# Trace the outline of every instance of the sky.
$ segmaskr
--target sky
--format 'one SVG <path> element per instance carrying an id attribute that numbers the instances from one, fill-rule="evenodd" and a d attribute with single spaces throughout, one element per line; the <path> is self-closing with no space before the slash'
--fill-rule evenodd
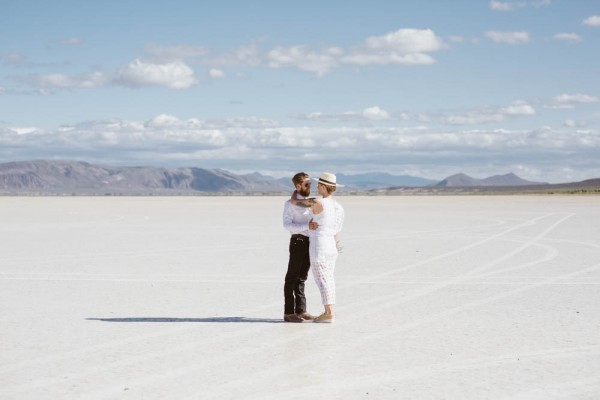
<path id="1" fill-rule="evenodd" d="M 303 171 L 352 174 L 378 172 L 441 179 L 460 172 L 479 178 L 512 172 L 528 180 L 559 183 L 600 177 L 600 0 L 337 1 L 234 1 L 204 2 L 180 0 L 162 1 L 0 0 L 0 162 L 40 159 L 67 159 L 114 166 L 145 166 L 219 168 L 238 173 L 258 172 L 280 177 Z"/>

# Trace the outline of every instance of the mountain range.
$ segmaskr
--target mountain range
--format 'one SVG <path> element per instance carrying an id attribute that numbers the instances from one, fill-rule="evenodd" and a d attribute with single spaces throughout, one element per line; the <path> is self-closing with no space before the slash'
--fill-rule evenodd
<path id="1" fill-rule="evenodd" d="M 454 187 L 497 186 L 518 186 L 541 185 L 546 185 L 549 183 L 543 182 L 535 182 L 524 180 L 513 173 L 509 173 L 504 175 L 497 175 L 482 179 L 477 179 L 461 173 L 459 173 L 448 177 L 435 185 L 438 187 Z"/>
<path id="2" fill-rule="evenodd" d="M 41 160 L 37 161 L 25 161 L 0 164 L 0 191 L 11 193 L 68 193 L 107 194 L 118 193 L 137 194 L 150 193 L 163 194 L 183 192 L 269 192 L 289 189 L 289 184 L 287 187 L 275 179 L 258 174 L 238 175 L 219 169 L 210 170 L 198 168 L 117 167 L 100 166 L 78 161 L 56 161 Z"/>
<path id="3" fill-rule="evenodd" d="M 290 178 L 275 178 L 257 173 L 239 175 L 220 169 L 139 167 L 116 167 L 95 165 L 85 162 L 61 160 L 37 160 L 0 163 L 0 194 L 82 194 L 97 195 L 102 194 L 161 195 L 196 194 L 235 194 L 288 193 L 292 187 Z M 490 187 L 514 187 L 549 186 L 545 183 L 527 181 L 512 173 L 481 179 L 473 178 L 462 173 L 450 176 L 441 181 L 405 175 L 401 176 L 384 173 L 366 173 L 357 175 L 337 174 L 338 181 L 346 185 L 342 190 L 348 192 L 376 191 L 381 189 L 418 188 L 435 190 L 449 188 Z"/>

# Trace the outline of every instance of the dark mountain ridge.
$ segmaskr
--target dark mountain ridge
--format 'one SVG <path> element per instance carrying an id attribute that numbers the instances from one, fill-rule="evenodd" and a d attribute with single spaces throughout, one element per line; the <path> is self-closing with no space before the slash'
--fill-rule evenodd
<path id="1" fill-rule="evenodd" d="M 119 167 L 101 166 L 79 161 L 53 160 L 36 160 L 4 163 L 0 165 L 0 192 L 12 194 L 27 193 L 63 193 L 86 194 L 120 193 L 127 194 L 145 194 L 150 193 L 163 194 L 205 192 L 210 193 L 232 193 L 289 192 L 292 186 L 290 177 L 277 179 L 257 173 L 238 175 L 222 169 L 139 167 Z M 398 176 L 385 173 L 367 173 L 355 175 L 338 174 L 338 181 L 345 184 L 344 190 L 360 190 L 392 186 L 424 186 L 437 182 L 423 178 L 407 176 Z"/>
<path id="2" fill-rule="evenodd" d="M 44 194 L 120 195 L 249 194 L 288 194 L 292 187 L 290 178 L 275 178 L 255 173 L 240 175 L 220 169 L 142 167 L 115 167 L 95 165 L 86 162 L 59 160 L 37 160 L 4 163 L 0 165 L 0 194 L 19 195 Z M 440 182 L 411 176 L 398 176 L 385 173 L 365 173 L 354 175 L 338 174 L 338 181 L 346 185 L 339 192 L 356 193 L 384 194 L 403 193 L 444 193 L 458 190 L 465 193 L 476 191 L 487 192 L 491 190 L 505 190 L 529 191 L 533 189 L 548 190 L 572 187 L 579 188 L 595 188 L 600 186 L 600 179 L 592 179 L 580 182 L 560 184 L 551 184 L 527 181 L 512 173 L 481 179 L 476 179 L 462 173 L 450 176 Z"/>
<path id="3" fill-rule="evenodd" d="M 549 183 L 541 182 L 535 182 L 524 180 L 513 173 L 509 173 L 504 175 L 497 175 L 482 179 L 477 179 L 461 173 L 459 173 L 448 177 L 435 185 L 438 187 L 476 187 L 499 186 L 519 186 L 542 185 L 546 185 Z"/>
<path id="4" fill-rule="evenodd" d="M 63 193 L 67 192 L 96 194 L 105 192 L 134 193 L 181 191 L 219 192 L 256 191 L 274 191 L 290 189 L 271 178 L 255 174 L 247 175 L 236 175 L 223 170 L 210 170 L 198 168 L 115 167 L 100 166 L 78 161 L 41 161 L 28 161 L 0 164 L 0 191 L 11 193 L 22 192 Z"/>

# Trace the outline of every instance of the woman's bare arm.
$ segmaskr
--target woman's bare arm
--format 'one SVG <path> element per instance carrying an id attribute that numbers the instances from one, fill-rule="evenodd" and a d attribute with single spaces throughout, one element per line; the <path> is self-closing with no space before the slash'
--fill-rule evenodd
<path id="1" fill-rule="evenodd" d="M 311 207 L 317 204 L 317 200 L 313 198 L 301 199 L 296 199 L 297 191 L 294 191 L 291 197 L 291 203 L 295 205 L 307 208 Z"/>

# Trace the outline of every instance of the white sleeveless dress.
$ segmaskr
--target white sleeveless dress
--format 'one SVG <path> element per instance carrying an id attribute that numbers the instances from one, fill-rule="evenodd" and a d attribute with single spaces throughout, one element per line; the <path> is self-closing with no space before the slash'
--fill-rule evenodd
<path id="1" fill-rule="evenodd" d="M 323 206 L 323 211 L 318 214 L 311 213 L 314 222 L 318 222 L 319 226 L 316 230 L 309 230 L 310 240 L 310 245 L 309 249 L 311 268 L 316 283 L 320 291 L 323 304 L 335 304 L 335 288 L 334 271 L 338 253 L 335 240 L 335 236 L 342 228 L 344 217 L 344 210 L 331 196 L 320 200 Z"/>

